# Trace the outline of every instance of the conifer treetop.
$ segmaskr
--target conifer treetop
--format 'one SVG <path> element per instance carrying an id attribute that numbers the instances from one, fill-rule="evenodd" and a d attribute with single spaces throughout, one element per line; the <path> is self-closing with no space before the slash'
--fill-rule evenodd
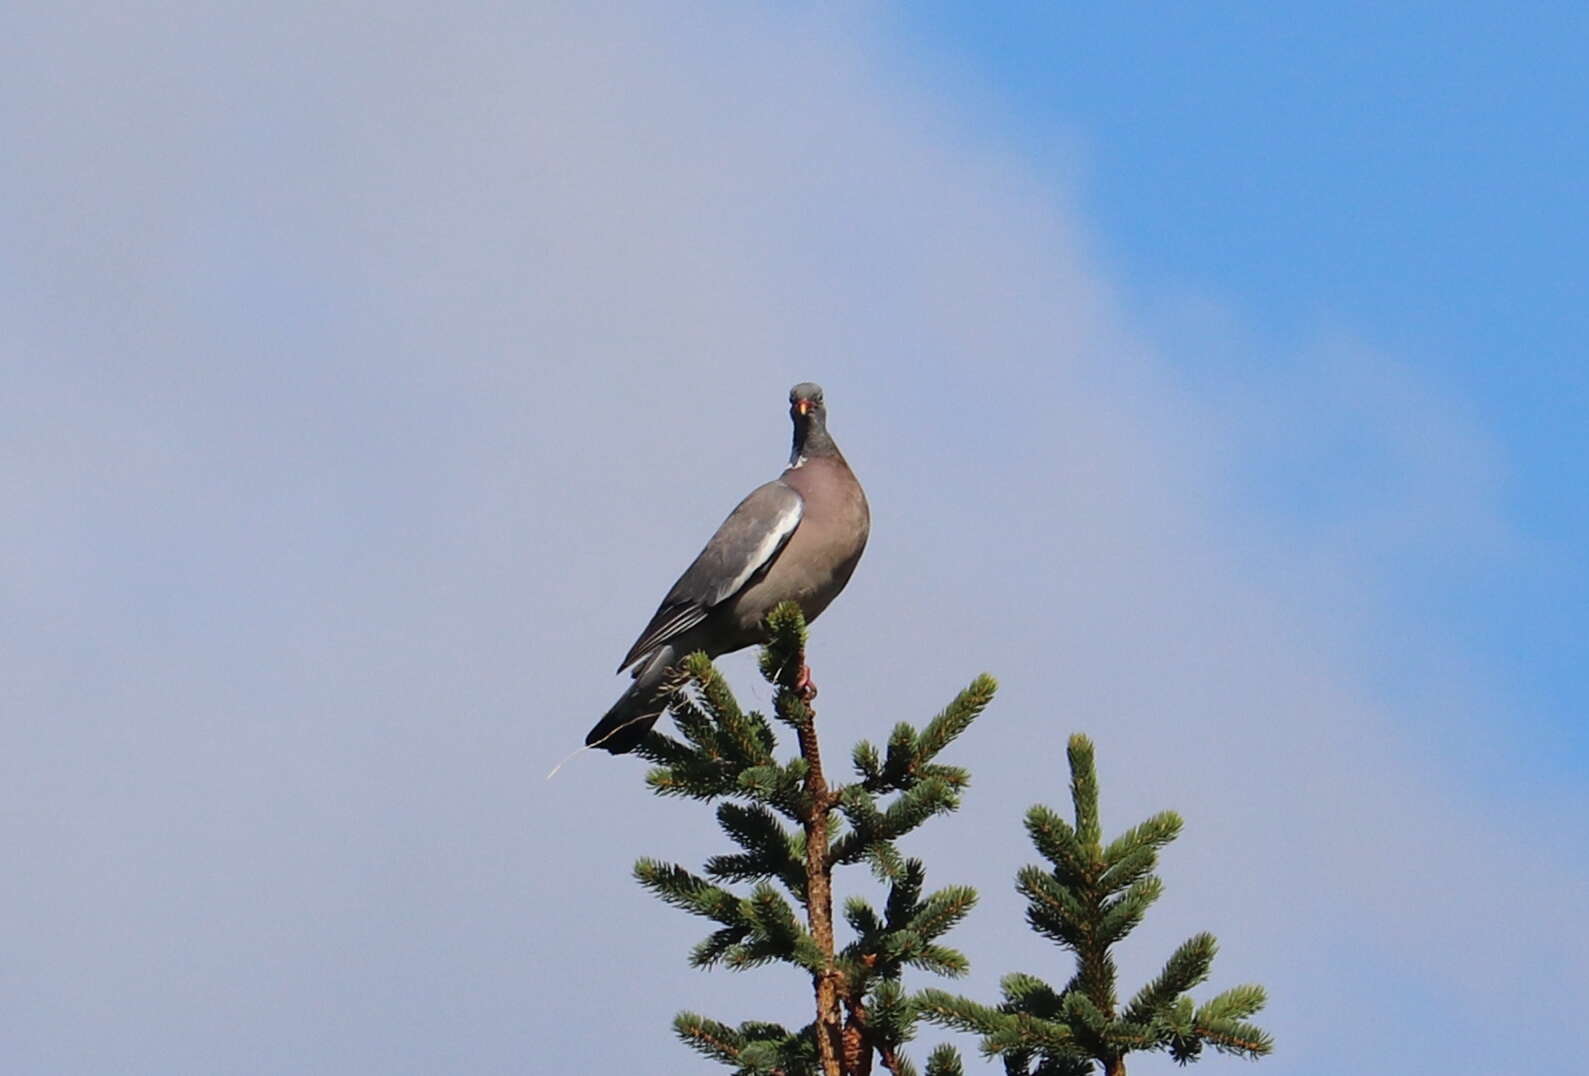
<path id="1" fill-rule="evenodd" d="M 940 990 L 926 990 L 917 998 L 921 1015 L 944 1026 L 981 1035 L 984 1053 L 1003 1058 L 1007 1073 L 1083 1076 L 1099 1064 L 1107 1076 L 1124 1076 L 1127 1053 L 1162 1050 L 1182 1064 L 1198 1059 L 1205 1048 L 1255 1059 L 1272 1051 L 1272 1038 L 1247 1020 L 1266 1003 L 1262 986 L 1236 986 L 1198 1005 L 1187 992 L 1207 979 L 1218 944 L 1210 933 L 1195 934 L 1172 953 L 1160 973 L 1122 1006 L 1117 995 L 1117 969 L 1111 950 L 1139 924 L 1164 887 L 1154 871 L 1159 850 L 1179 835 L 1183 821 L 1172 811 L 1161 812 L 1103 844 L 1093 744 L 1087 737 L 1075 733 L 1068 743 L 1072 821 L 1039 803 L 1026 812 L 1026 832 L 1047 864 L 1024 867 L 1017 875 L 1017 890 L 1028 899 L 1026 922 L 1036 932 L 1074 954 L 1074 975 L 1060 989 L 1031 974 L 1013 973 L 1002 979 L 1002 1004 L 990 1007 Z"/>
<path id="2" fill-rule="evenodd" d="M 812 980 L 816 1019 L 802 1028 L 755 1021 L 732 1026 L 688 1011 L 675 1018 L 675 1033 L 696 1051 L 745 1074 L 772 1076 L 865 1076 L 876 1065 L 897 1076 L 916 1076 L 918 1070 L 905 1052 L 919 1015 L 901 980 L 910 968 L 950 977 L 965 973 L 969 961 L 940 940 L 975 906 L 976 892 L 965 885 L 926 891 L 924 865 L 901 851 L 898 842 L 933 817 L 956 809 L 969 778 L 964 770 L 938 760 L 992 700 L 997 684 L 981 675 L 921 729 L 900 722 L 881 751 L 864 740 L 851 752 L 855 779 L 835 782 L 825 773 L 805 666 L 805 621 L 792 602 L 773 611 L 759 668 L 775 689 L 772 718 L 742 710 L 723 678 L 702 653 L 687 658 L 670 687 L 670 705 L 679 739 L 651 730 L 636 751 L 653 764 L 646 781 L 656 794 L 716 802 L 717 821 L 736 849 L 710 858 L 701 874 L 659 859 L 642 858 L 635 865 L 636 880 L 667 903 L 713 922 L 715 929 L 690 952 L 692 965 L 742 970 L 779 963 L 796 967 Z M 834 870 L 863 863 L 888 887 L 882 908 L 854 895 L 843 902 L 842 921 L 850 937 L 837 939 L 832 887 Z M 939 1047 L 928 1057 L 927 1076 L 953 1076 L 963 1070 L 953 1047 Z M 780 758 L 774 720 L 792 732 L 798 754 Z"/>

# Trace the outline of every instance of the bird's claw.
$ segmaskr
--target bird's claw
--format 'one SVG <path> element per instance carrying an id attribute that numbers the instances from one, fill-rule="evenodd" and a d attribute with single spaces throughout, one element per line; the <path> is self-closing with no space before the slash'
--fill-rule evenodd
<path id="1" fill-rule="evenodd" d="M 802 701 L 810 703 L 817 696 L 818 690 L 811 678 L 809 666 L 803 665 L 794 686 L 795 692 Z"/>

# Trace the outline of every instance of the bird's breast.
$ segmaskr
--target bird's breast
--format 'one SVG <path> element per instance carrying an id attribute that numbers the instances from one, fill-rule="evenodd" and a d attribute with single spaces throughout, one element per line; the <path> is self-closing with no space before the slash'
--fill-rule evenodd
<path id="1" fill-rule="evenodd" d="M 808 621 L 818 616 L 845 587 L 863 553 L 869 534 L 869 510 L 863 491 L 841 458 L 818 458 L 786 473 L 783 480 L 800 493 L 805 504 L 801 522 L 785 547 L 760 578 L 752 582 L 734 599 L 734 618 L 741 632 L 759 634 L 761 622 L 778 603 L 791 600 L 800 605 Z"/>

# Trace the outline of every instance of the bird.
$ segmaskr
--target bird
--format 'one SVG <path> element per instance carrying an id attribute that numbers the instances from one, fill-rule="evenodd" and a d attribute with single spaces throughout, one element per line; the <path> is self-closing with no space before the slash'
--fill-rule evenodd
<path id="1" fill-rule="evenodd" d="M 823 389 L 813 382 L 796 384 L 788 393 L 794 437 L 788 466 L 779 477 L 758 487 L 738 504 L 669 591 L 617 669 L 632 669 L 633 683 L 586 736 L 586 745 L 622 755 L 633 750 L 666 709 L 664 686 L 672 669 L 697 650 L 713 658 L 767 640 L 765 618 L 779 603 L 796 601 L 807 621 L 814 620 L 846 586 L 866 546 L 870 525 L 869 509 L 863 489 L 828 431 Z"/>

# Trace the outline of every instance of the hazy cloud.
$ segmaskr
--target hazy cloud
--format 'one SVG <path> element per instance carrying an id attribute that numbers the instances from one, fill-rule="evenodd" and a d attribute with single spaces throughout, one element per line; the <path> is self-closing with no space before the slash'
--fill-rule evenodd
<path id="1" fill-rule="evenodd" d="M 787 445 L 782 393 L 803 377 L 827 386 L 835 432 L 872 495 L 874 546 L 813 643 L 834 748 L 933 710 L 978 670 L 995 671 L 1005 690 L 960 753 L 978 779 L 965 811 L 920 843 L 936 880 L 978 884 L 985 902 L 959 934 L 984 994 L 1003 970 L 1060 966 L 1021 928 L 1009 879 L 1030 858 L 1016 820 L 1032 800 L 1060 800 L 1063 737 L 1080 727 L 1098 739 L 1110 826 L 1173 805 L 1190 826 L 1165 863 L 1169 894 L 1131 973 L 1195 928 L 1223 937 L 1215 983 L 1265 982 L 1281 1050 L 1266 1072 L 1332 1072 L 1361 1063 L 1432 1070 L 1578 1057 L 1586 946 L 1581 900 L 1584 826 L 1556 794 L 1518 791 L 1519 767 L 1485 768 L 1499 712 L 1435 630 L 1399 606 L 1388 567 L 1507 556 L 1494 451 L 1453 404 L 1356 344 L 1292 341 L 1292 374 L 1188 380 L 1176 357 L 1218 345 L 1193 333 L 1171 344 L 1121 309 L 1069 203 L 1006 148 L 977 136 L 977 117 L 891 71 L 864 17 L 714 6 L 605 14 L 484 4 L 440 11 L 357 5 L 85 6 L 0 15 L 0 136 L 13 163 L 0 178 L 0 340 L 8 390 L 0 430 L 1 548 L 0 821 L 9 855 L 0 901 L 0 1022 L 11 1072 L 691 1071 L 665 1022 L 684 1006 L 735 1020 L 802 1003 L 806 990 L 776 974 L 693 974 L 681 960 L 699 930 L 626 880 L 641 853 L 695 861 L 716 842 L 698 809 L 648 800 L 635 762 L 585 756 L 541 781 L 622 686 L 607 674 L 662 591 L 738 496 L 776 471 Z M 1318 482 L 1318 520 L 1280 518 L 1264 488 Z"/>

